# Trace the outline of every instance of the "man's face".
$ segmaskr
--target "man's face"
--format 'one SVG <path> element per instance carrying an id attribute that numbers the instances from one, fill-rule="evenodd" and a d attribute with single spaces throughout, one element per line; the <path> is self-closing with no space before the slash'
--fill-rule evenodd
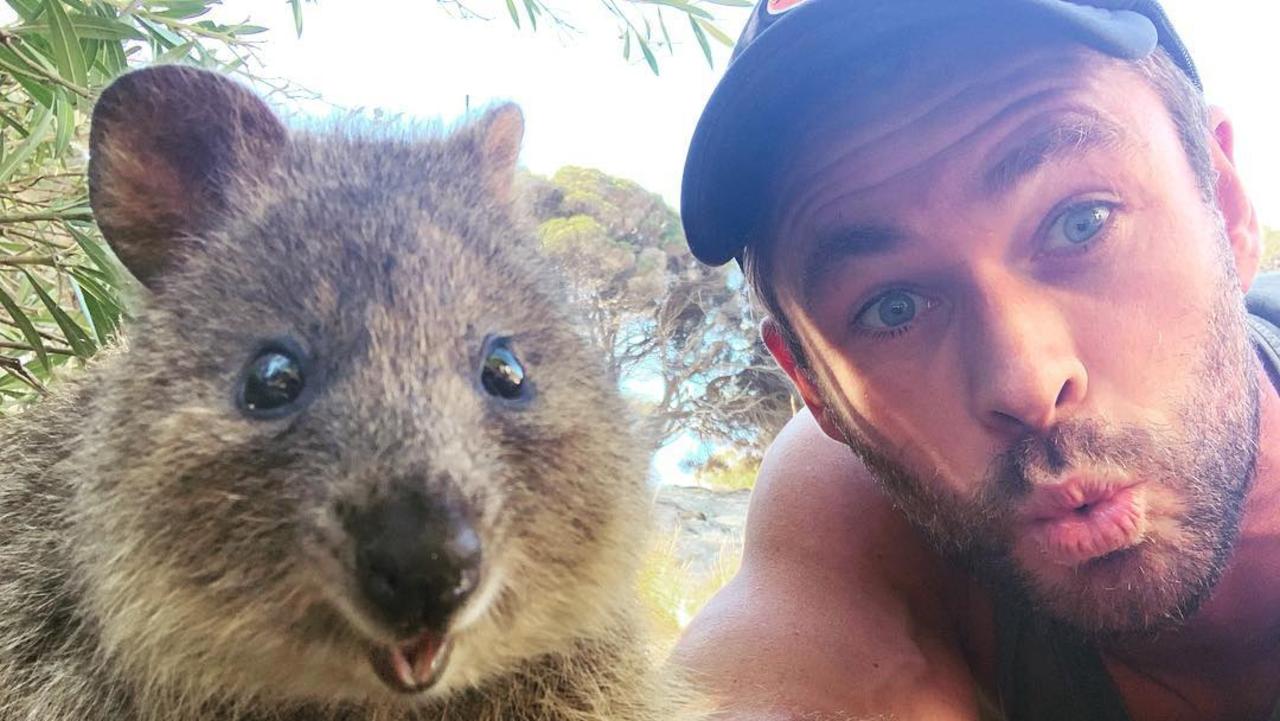
<path id="1" fill-rule="evenodd" d="M 1114 634 L 1151 629 L 1183 617 L 1198 606 L 1221 574 L 1238 529 L 1243 497 L 1253 476 L 1257 441 L 1257 373 L 1245 330 L 1241 289 L 1220 217 L 1205 201 L 1167 110 L 1148 80 L 1132 67 L 1074 46 L 992 39 L 981 60 L 945 52 L 906 64 L 900 83 L 865 106 L 828 116 L 810 131 L 779 185 L 773 264 L 779 302 L 807 351 L 817 408 L 858 452 L 900 507 L 938 548 L 1004 594 L 1090 634 Z"/>

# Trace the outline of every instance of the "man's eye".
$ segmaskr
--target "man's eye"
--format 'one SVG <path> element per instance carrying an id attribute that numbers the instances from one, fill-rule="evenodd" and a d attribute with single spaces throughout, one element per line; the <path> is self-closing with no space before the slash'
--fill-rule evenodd
<path id="1" fill-rule="evenodd" d="M 1048 229 L 1045 247 L 1050 250 L 1061 249 L 1073 250 L 1087 248 L 1104 230 L 1114 211 L 1114 204 L 1101 201 L 1092 201 L 1069 208 L 1056 218 Z"/>
<path id="2" fill-rule="evenodd" d="M 903 290 L 892 290 L 877 297 L 861 309 L 855 319 L 855 324 L 859 330 L 865 330 L 874 332 L 904 329 L 928 308 L 928 300 L 918 294 Z"/>

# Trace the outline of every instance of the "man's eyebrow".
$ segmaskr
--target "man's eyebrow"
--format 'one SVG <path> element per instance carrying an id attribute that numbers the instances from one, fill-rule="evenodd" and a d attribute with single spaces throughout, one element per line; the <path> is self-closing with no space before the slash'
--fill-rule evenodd
<path id="1" fill-rule="evenodd" d="M 1036 132 L 1003 156 L 984 176 L 983 189 L 987 197 L 995 197 L 1010 191 L 1022 180 L 1049 162 L 1081 155 L 1087 152 L 1100 149 L 1120 150 L 1132 146 L 1132 139 L 1118 124 L 1094 114 L 1072 113 L 1055 119 L 1053 123 Z"/>
<path id="2" fill-rule="evenodd" d="M 807 309 L 812 309 L 819 293 L 831 274 L 843 261 L 856 257 L 863 257 L 890 252 L 903 242 L 904 234 L 893 228 L 882 226 L 860 225 L 822 234 L 806 253 L 802 266 L 801 284 L 802 290 L 802 302 Z"/>

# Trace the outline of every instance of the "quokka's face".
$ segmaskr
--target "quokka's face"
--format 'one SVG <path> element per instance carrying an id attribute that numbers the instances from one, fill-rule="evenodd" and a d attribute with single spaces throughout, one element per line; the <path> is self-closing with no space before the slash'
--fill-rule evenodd
<path id="1" fill-rule="evenodd" d="M 154 293 L 131 333 L 130 350 L 116 362 L 91 434 L 96 452 L 78 506 L 93 601 L 112 651 L 144 673 L 201 689 L 307 700 L 360 700 L 415 704 L 480 681 L 534 655 L 565 648 L 575 636 L 606 623 L 632 567 L 644 485 L 643 443 L 632 436 L 623 406 L 600 361 L 571 328 L 540 268 L 518 244 L 532 242 L 511 220 L 511 207 L 483 165 L 519 138 L 517 112 L 503 109 L 448 139 L 418 142 L 280 134 L 255 154 L 215 173 L 188 173 L 143 135 L 112 130 L 112 111 L 174 103 L 190 94 L 224 96 L 227 106 L 258 101 L 223 78 L 172 67 L 126 76 L 95 115 L 93 197 L 109 241 Z M 176 163 L 168 177 L 225 177 L 218 204 L 198 224 L 141 247 L 138 218 L 156 198 L 130 203 L 130 168 Z M 230 120 L 215 118 L 202 126 L 227 135 L 261 132 L 268 115 L 246 124 L 242 107 Z M 238 137 L 228 149 L 254 145 Z"/>

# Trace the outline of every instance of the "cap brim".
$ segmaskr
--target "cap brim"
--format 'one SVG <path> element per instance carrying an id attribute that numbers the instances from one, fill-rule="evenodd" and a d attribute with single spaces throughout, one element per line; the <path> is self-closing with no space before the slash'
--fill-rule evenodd
<path id="1" fill-rule="evenodd" d="M 1118 57 L 1138 58 L 1149 54 L 1159 42 L 1155 26 L 1141 14 L 1073 5 L 1056 0 L 861 0 L 809 0 L 781 17 L 734 59 L 708 102 L 696 128 L 685 163 L 680 210 L 692 253 L 705 264 L 720 265 L 739 256 L 766 207 L 761 174 L 775 165 L 781 117 L 857 67 L 858 59 L 893 38 L 910 37 L 909 33 L 974 17 L 997 17 L 1013 26 L 1014 20 L 1050 21 L 1066 28 L 1071 38 Z"/>

